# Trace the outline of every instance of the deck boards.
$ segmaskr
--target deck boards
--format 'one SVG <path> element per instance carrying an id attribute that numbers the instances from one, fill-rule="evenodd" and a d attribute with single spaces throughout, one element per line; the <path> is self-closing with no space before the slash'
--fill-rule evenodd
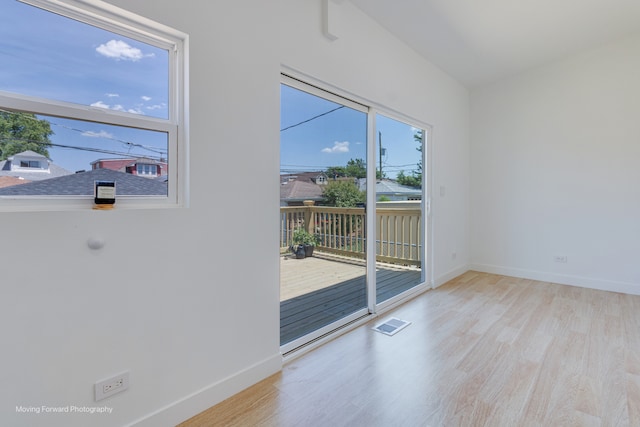
<path id="1" fill-rule="evenodd" d="M 359 276 L 344 280 L 332 285 L 327 285 L 332 282 L 325 282 L 325 287 L 282 301 L 280 311 L 281 325 L 280 330 L 281 344 L 285 344 L 323 327 L 366 307 L 367 301 L 365 275 L 361 273 Z M 388 299 L 420 283 L 421 273 L 417 269 L 405 270 L 394 268 L 377 268 L 377 298 L 378 302 Z M 324 269 L 338 268 L 338 262 L 324 260 Z M 359 271 L 364 273 L 364 269 L 357 267 L 351 267 Z M 304 279 L 298 278 L 302 282 Z"/>

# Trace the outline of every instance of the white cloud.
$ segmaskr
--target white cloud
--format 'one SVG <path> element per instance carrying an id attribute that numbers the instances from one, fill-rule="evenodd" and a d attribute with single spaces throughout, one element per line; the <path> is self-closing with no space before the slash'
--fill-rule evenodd
<path id="1" fill-rule="evenodd" d="M 162 104 L 158 104 L 147 106 L 146 109 L 151 110 L 155 110 L 162 109 L 166 108 L 166 104 L 164 103 L 160 103 Z"/>
<path id="2" fill-rule="evenodd" d="M 334 141 L 334 146 L 332 147 L 323 148 L 321 151 L 325 153 L 344 153 L 349 152 L 349 144 L 351 144 L 347 141 L 341 142 L 336 141 L 335 143 Z"/>
<path id="3" fill-rule="evenodd" d="M 105 94 L 107 97 L 111 98 L 115 97 L 119 97 L 119 94 L 113 93 L 109 93 Z"/>
<path id="4" fill-rule="evenodd" d="M 152 98 L 148 96 L 141 96 L 141 100 L 142 99 L 145 101 L 150 101 Z"/>
<path id="5" fill-rule="evenodd" d="M 108 58 L 112 58 L 116 60 L 122 60 L 137 61 L 145 57 L 152 56 L 154 54 L 144 54 L 140 49 L 132 47 L 122 40 L 111 40 L 97 47 L 96 51 L 100 54 Z"/>
<path id="6" fill-rule="evenodd" d="M 103 130 L 99 131 L 101 132 L 87 131 L 83 132 L 81 135 L 86 137 L 103 138 L 111 138 L 114 136 L 113 135 Z"/>
<path id="7" fill-rule="evenodd" d="M 102 101 L 98 101 L 90 105 L 93 107 L 96 107 L 114 110 L 115 111 L 120 111 L 127 112 L 135 114 L 144 115 L 144 113 L 141 108 L 138 107 L 134 108 L 126 108 L 122 105 L 120 104 L 116 104 L 112 106 L 106 104 Z"/>
<path id="8" fill-rule="evenodd" d="M 101 101 L 98 101 L 89 105 L 92 107 L 96 107 L 109 109 L 111 107 L 108 105 Z"/>

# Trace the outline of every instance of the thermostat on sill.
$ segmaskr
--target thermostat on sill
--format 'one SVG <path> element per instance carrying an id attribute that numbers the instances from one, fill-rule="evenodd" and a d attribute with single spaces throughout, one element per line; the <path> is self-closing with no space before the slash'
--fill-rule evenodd
<path id="1" fill-rule="evenodd" d="M 112 209 L 115 203 L 116 195 L 116 186 L 114 181 L 95 181 L 94 198 L 95 205 L 94 209 Z"/>

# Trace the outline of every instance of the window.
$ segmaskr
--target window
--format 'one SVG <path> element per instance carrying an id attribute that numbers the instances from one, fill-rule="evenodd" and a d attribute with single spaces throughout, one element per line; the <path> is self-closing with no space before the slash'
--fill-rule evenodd
<path id="1" fill-rule="evenodd" d="M 27 168 L 40 168 L 40 163 L 39 161 L 27 160 L 24 160 L 20 161 L 20 167 Z"/>
<path id="2" fill-rule="evenodd" d="M 0 37 L 2 41 L 0 77 L 0 174 L 24 180 L 25 184 L 0 188 L 0 207 L 54 202 L 47 201 L 93 200 L 92 179 L 86 174 L 127 183 L 118 187 L 118 205 L 181 206 L 184 202 L 185 188 L 178 186 L 186 172 L 185 96 L 186 92 L 186 35 L 107 4 L 77 0 L 1 0 Z M 94 168 L 97 161 L 134 165 L 142 157 L 149 162 L 137 164 L 135 168 Z M 137 175 L 153 177 L 166 174 L 154 187 Z M 25 169 L 48 168 L 49 174 L 29 174 Z"/>
<path id="3" fill-rule="evenodd" d="M 141 163 L 136 165 L 138 175 L 144 175 L 157 176 L 157 167 L 156 165 L 148 164 L 141 164 Z"/>

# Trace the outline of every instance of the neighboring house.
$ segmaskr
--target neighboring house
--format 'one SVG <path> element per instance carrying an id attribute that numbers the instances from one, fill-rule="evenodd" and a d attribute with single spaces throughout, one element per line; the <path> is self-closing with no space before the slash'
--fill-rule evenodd
<path id="1" fill-rule="evenodd" d="M 306 200 L 311 200 L 318 203 L 324 200 L 323 195 L 323 187 L 315 183 L 294 180 L 292 181 L 286 181 L 281 183 L 280 190 L 280 206 L 303 206 L 303 202 Z"/>
<path id="2" fill-rule="evenodd" d="M 281 175 L 280 195 L 280 206 L 302 206 L 304 200 L 311 200 L 321 205 L 324 200 L 323 193 L 323 186 L 334 180 L 354 180 L 361 191 L 365 191 L 366 187 L 366 178 L 357 179 L 352 177 L 332 178 L 328 178 L 326 174 L 322 172 L 305 172 L 297 174 L 285 174 Z M 422 189 L 402 185 L 393 180 L 387 179 L 383 179 L 376 182 L 376 197 L 378 200 L 383 196 L 389 201 L 418 201 L 422 199 Z"/>
<path id="3" fill-rule="evenodd" d="M 324 172 L 302 172 L 295 174 L 282 174 L 280 178 L 280 206 L 302 206 L 305 200 L 312 200 L 317 204 L 324 200 L 323 195 L 323 186 L 327 184 L 328 178 Z"/>
<path id="4" fill-rule="evenodd" d="M 149 178 L 154 178 L 168 175 L 168 163 L 154 160 L 142 157 L 138 158 L 100 159 L 90 163 L 92 170 L 101 169 L 108 169 Z"/>
<path id="5" fill-rule="evenodd" d="M 416 201 L 422 199 L 422 189 L 398 184 L 396 181 L 387 179 L 376 180 L 376 199 L 378 200 L 383 196 L 389 201 Z M 366 179 L 359 179 L 358 183 L 359 188 L 362 192 L 366 190 Z"/>
<path id="6" fill-rule="evenodd" d="M 18 196 L 51 195 L 93 196 L 95 181 L 114 181 L 116 185 L 116 196 L 131 195 L 148 195 L 167 196 L 167 186 L 166 182 L 144 178 L 122 172 L 105 169 L 97 169 L 90 171 L 77 173 L 46 180 L 37 181 L 15 186 L 0 188 L 0 196 Z"/>
<path id="7" fill-rule="evenodd" d="M 288 174 L 281 174 L 281 183 L 288 181 L 292 181 L 311 182 L 315 184 L 321 185 L 325 185 L 329 179 L 328 175 L 325 172 L 320 171 L 316 172 L 304 172 Z"/>
<path id="8" fill-rule="evenodd" d="M 31 181 L 38 181 L 72 174 L 74 173 L 56 165 L 44 155 L 29 150 L 15 154 L 6 160 L 0 162 L 0 177 L 11 177 L 28 182 Z"/>

